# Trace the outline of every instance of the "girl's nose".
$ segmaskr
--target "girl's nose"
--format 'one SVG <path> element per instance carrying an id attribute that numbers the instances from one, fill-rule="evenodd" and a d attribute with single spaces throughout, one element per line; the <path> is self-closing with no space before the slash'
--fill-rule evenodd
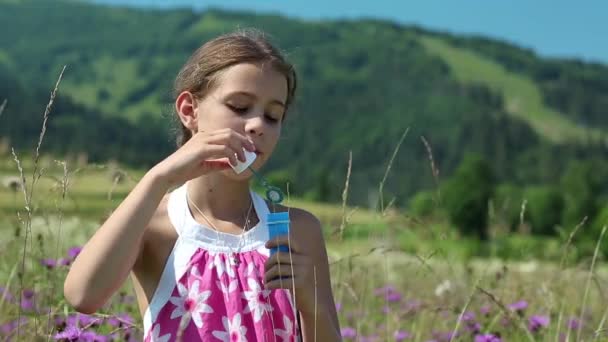
<path id="1" fill-rule="evenodd" d="M 264 124 L 263 113 L 262 116 L 258 115 L 253 116 L 248 119 L 247 120 L 245 128 L 246 132 L 252 135 L 262 136 L 264 133 Z"/>

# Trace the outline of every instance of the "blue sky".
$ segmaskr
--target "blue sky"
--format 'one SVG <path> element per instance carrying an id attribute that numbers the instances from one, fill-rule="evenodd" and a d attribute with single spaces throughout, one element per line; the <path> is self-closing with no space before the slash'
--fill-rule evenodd
<path id="1" fill-rule="evenodd" d="M 363 1 L 356 0 L 346 1 L 318 0 L 224 0 L 220 1 L 210 0 L 188 1 L 182 0 L 91 0 L 95 2 L 147 7 L 193 7 L 197 9 L 203 9 L 210 6 L 223 8 L 281 13 L 288 16 L 314 20 L 320 19 L 371 17 L 388 19 L 407 24 L 415 24 L 431 29 L 450 31 L 456 33 L 475 34 L 502 39 L 534 50 L 542 56 L 571 57 L 608 64 L 608 0 L 433 0 L 385 0 Z"/>

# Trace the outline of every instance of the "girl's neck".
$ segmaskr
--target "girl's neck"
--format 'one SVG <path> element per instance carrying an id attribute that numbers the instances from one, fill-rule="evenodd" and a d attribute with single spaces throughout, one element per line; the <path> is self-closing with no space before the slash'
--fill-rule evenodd
<path id="1" fill-rule="evenodd" d="M 245 214 L 252 203 L 249 184 L 249 180 L 239 181 L 234 181 L 218 174 L 212 174 L 202 176 L 189 181 L 187 189 L 190 200 L 206 215 L 222 221 L 227 221 L 242 220 Z"/>

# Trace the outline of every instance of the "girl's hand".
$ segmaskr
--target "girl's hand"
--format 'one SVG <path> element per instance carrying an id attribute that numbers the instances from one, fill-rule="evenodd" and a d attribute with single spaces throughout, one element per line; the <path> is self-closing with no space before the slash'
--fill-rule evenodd
<path id="1" fill-rule="evenodd" d="M 244 148 L 251 152 L 255 151 L 254 143 L 248 138 L 232 129 L 228 128 L 210 132 L 199 132 L 193 135 L 185 144 L 172 154 L 154 167 L 153 169 L 166 183 L 167 187 L 172 187 L 205 174 L 230 168 L 230 164 L 236 165 L 238 160 L 245 161 L 243 149 Z"/>
<path id="2" fill-rule="evenodd" d="M 301 250 L 301 244 L 292 236 L 282 235 L 270 240 L 266 244 L 266 248 L 271 248 L 279 246 L 288 246 L 291 250 L 287 252 L 279 251 L 270 256 L 265 265 L 264 285 L 266 289 L 295 289 L 295 295 L 297 299 L 298 306 L 314 305 L 315 301 L 315 283 L 314 264 L 312 258 Z"/>

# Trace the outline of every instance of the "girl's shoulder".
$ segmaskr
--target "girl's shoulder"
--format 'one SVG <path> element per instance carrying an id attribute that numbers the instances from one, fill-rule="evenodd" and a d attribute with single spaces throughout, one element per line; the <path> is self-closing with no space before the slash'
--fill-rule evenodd
<path id="1" fill-rule="evenodd" d="M 300 238 L 305 244 L 313 246 L 319 246 L 320 243 L 324 243 L 322 226 L 320 220 L 312 213 L 306 209 L 295 207 L 290 207 L 282 205 L 270 205 L 269 208 L 271 212 L 289 212 L 290 224 L 290 228 L 295 236 Z"/>

